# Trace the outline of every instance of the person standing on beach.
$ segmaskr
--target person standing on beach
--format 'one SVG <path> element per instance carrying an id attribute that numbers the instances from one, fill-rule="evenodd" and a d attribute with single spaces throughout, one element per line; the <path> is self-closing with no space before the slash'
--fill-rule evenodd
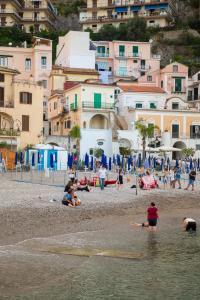
<path id="1" fill-rule="evenodd" d="M 189 190 L 188 189 L 190 186 L 191 184 L 192 188 L 192 191 L 194 191 L 194 186 L 196 178 L 196 172 L 194 169 L 190 171 L 189 176 L 189 180 L 188 185 L 185 189 L 185 190 Z"/>
<path id="2" fill-rule="evenodd" d="M 178 166 L 175 170 L 175 176 L 174 187 L 174 189 L 177 181 L 179 185 L 179 189 L 181 189 L 181 180 L 180 182 L 181 178 L 181 170 Z"/>
<path id="3" fill-rule="evenodd" d="M 101 165 L 100 169 L 99 170 L 99 174 L 100 186 L 101 190 L 104 190 L 105 182 L 105 180 L 107 172 L 105 167 Z"/>
<path id="4" fill-rule="evenodd" d="M 152 231 L 156 231 L 157 227 L 156 228 L 158 219 L 159 218 L 158 213 L 158 208 L 156 207 L 154 202 L 151 202 L 150 206 L 147 210 L 147 218 L 149 226 L 149 230 Z"/>
<path id="5" fill-rule="evenodd" d="M 123 187 L 123 173 L 122 169 L 119 169 L 118 173 L 117 184 L 117 188 L 118 190 Z"/>

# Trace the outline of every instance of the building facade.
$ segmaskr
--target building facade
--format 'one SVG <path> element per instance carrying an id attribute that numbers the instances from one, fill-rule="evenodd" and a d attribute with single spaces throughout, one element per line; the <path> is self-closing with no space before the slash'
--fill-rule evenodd
<path id="1" fill-rule="evenodd" d="M 55 141 L 62 136 L 66 137 L 65 144 L 63 146 L 67 147 L 68 140 L 70 131 L 73 126 L 78 125 L 81 129 L 81 136 L 82 134 L 80 149 L 82 157 L 86 152 L 91 153 L 96 148 L 101 147 L 107 154 L 112 155 L 112 130 L 114 122 L 114 116 L 115 108 L 114 110 L 115 94 L 115 86 L 98 84 L 93 82 L 82 83 L 66 82 L 65 89 L 63 92 L 55 92 L 49 99 L 49 114 L 51 125 L 51 135 L 55 137 Z M 72 141 L 70 150 L 73 150 L 74 145 Z"/>
<path id="2" fill-rule="evenodd" d="M 36 144 L 40 142 L 42 138 L 43 132 L 42 133 L 43 125 L 43 87 L 31 82 L 27 82 L 17 79 L 18 71 L 12 69 L 0 67 L 0 142 L 4 142 L 11 146 L 12 151 L 17 149 L 26 147 L 29 144 Z"/>
<path id="3" fill-rule="evenodd" d="M 160 70 L 160 56 L 152 55 L 151 50 L 151 42 L 138 42 L 120 41 L 106 42 L 100 41 L 94 43 L 96 47 L 96 68 L 101 75 L 101 80 L 106 83 L 116 81 L 120 79 L 125 79 L 133 80 L 151 72 Z"/>
<path id="4" fill-rule="evenodd" d="M 50 40 L 41 38 L 33 38 L 33 45 L 31 48 L 27 48 L 25 42 L 24 47 L 0 47 L 0 66 L 6 68 L 10 68 L 18 70 L 20 72 L 16 75 L 16 79 L 29 83 L 37 85 L 41 85 L 43 88 L 43 96 L 42 103 L 43 103 L 44 135 L 48 135 L 48 111 L 47 106 L 48 102 L 48 98 L 50 94 L 50 75 L 52 67 L 52 43 Z"/>
<path id="5" fill-rule="evenodd" d="M 57 13 L 50 0 L 35 1 L 31 0 L 2 0 L 0 4 L 0 27 L 8 27 L 17 26 L 27 32 L 31 32 L 32 31 L 37 32 L 43 30 L 55 29 L 56 14 Z"/>
<path id="6" fill-rule="evenodd" d="M 177 13 L 178 7 L 178 1 L 174 0 L 162 0 L 158 1 L 146 0 L 142 1 L 132 0 L 128 1 L 124 0 L 115 0 L 117 1 L 109 0 L 87 0 L 87 7 L 83 9 L 80 13 L 80 22 L 83 26 L 83 30 L 89 28 L 96 32 L 105 24 L 111 24 L 115 26 L 118 26 L 137 16 L 145 18 L 148 26 L 155 26 L 164 27 L 172 25 L 174 17 Z"/>

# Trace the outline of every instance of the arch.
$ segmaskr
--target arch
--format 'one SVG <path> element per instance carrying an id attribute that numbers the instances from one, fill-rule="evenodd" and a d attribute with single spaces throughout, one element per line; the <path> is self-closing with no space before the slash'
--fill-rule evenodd
<path id="1" fill-rule="evenodd" d="M 131 146 L 131 142 L 127 139 L 125 138 L 121 138 L 119 141 L 119 146 L 125 148 L 129 148 L 130 150 Z"/>
<path id="2" fill-rule="evenodd" d="M 12 116 L 9 115 L 3 112 L 0 112 L 0 129 L 10 129 L 13 122 L 13 120 Z"/>
<path id="3" fill-rule="evenodd" d="M 173 147 L 175 148 L 182 149 L 187 148 L 185 143 L 181 141 L 178 141 L 174 143 Z M 172 158 L 175 159 L 181 159 L 182 155 L 181 152 L 173 151 L 172 154 Z"/>
<path id="4" fill-rule="evenodd" d="M 90 128 L 93 129 L 107 129 L 109 128 L 109 124 L 108 120 L 104 115 L 100 114 L 97 114 L 93 116 L 90 121 Z"/>

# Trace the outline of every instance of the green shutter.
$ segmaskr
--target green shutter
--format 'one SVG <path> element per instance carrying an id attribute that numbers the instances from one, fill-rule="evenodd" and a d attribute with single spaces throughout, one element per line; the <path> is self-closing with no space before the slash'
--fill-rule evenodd
<path id="1" fill-rule="evenodd" d="M 77 94 L 75 94 L 74 103 L 74 109 L 77 109 L 78 107 L 78 98 Z"/>
<path id="2" fill-rule="evenodd" d="M 101 94 L 97 93 L 94 93 L 94 108 L 101 108 Z"/>
<path id="3" fill-rule="evenodd" d="M 134 57 L 138 57 L 138 46 L 133 46 L 133 55 Z"/>
<path id="4" fill-rule="evenodd" d="M 119 45 L 119 56 L 124 56 L 125 50 L 125 46 L 123 45 Z"/>
<path id="5" fill-rule="evenodd" d="M 181 92 L 182 90 L 182 79 L 180 78 L 175 78 L 175 92 Z"/>

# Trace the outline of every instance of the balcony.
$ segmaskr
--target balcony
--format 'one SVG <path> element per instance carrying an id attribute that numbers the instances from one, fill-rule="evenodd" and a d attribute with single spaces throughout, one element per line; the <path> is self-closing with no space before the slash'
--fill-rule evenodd
<path id="1" fill-rule="evenodd" d="M 107 57 L 109 57 L 109 53 L 100 53 L 96 52 L 96 56 L 97 58 L 101 58 L 102 56 L 102 58 Z"/>
<path id="2" fill-rule="evenodd" d="M 185 94 L 186 92 L 186 88 L 185 87 L 178 89 L 177 90 L 174 86 L 173 88 L 172 86 L 171 93 L 176 94 Z"/>
<path id="3" fill-rule="evenodd" d="M 82 108 L 85 109 L 83 108 L 88 109 L 95 109 L 99 110 L 100 109 L 109 110 L 113 110 L 114 108 L 114 103 L 108 103 L 104 102 L 100 103 L 99 107 L 95 107 L 94 104 L 94 102 L 82 102 Z"/>
<path id="4" fill-rule="evenodd" d="M 19 19 L 22 20 L 22 19 L 18 13 L 14 10 L 4 9 L 0 9 L 0 14 L 3 15 L 13 15 Z"/>
<path id="5" fill-rule="evenodd" d="M 15 137 L 20 136 L 20 131 L 13 129 L 0 129 L 0 136 L 2 136 Z"/>
<path id="6" fill-rule="evenodd" d="M 11 101 L 0 101 L 0 108 L 14 108 L 14 103 Z"/>
<path id="7" fill-rule="evenodd" d="M 141 53 L 127 52 L 129 53 L 125 52 L 119 52 L 115 54 L 115 57 L 119 59 L 123 59 L 134 58 L 132 59 L 137 58 L 135 59 L 140 58 L 142 57 L 142 54 Z"/>

